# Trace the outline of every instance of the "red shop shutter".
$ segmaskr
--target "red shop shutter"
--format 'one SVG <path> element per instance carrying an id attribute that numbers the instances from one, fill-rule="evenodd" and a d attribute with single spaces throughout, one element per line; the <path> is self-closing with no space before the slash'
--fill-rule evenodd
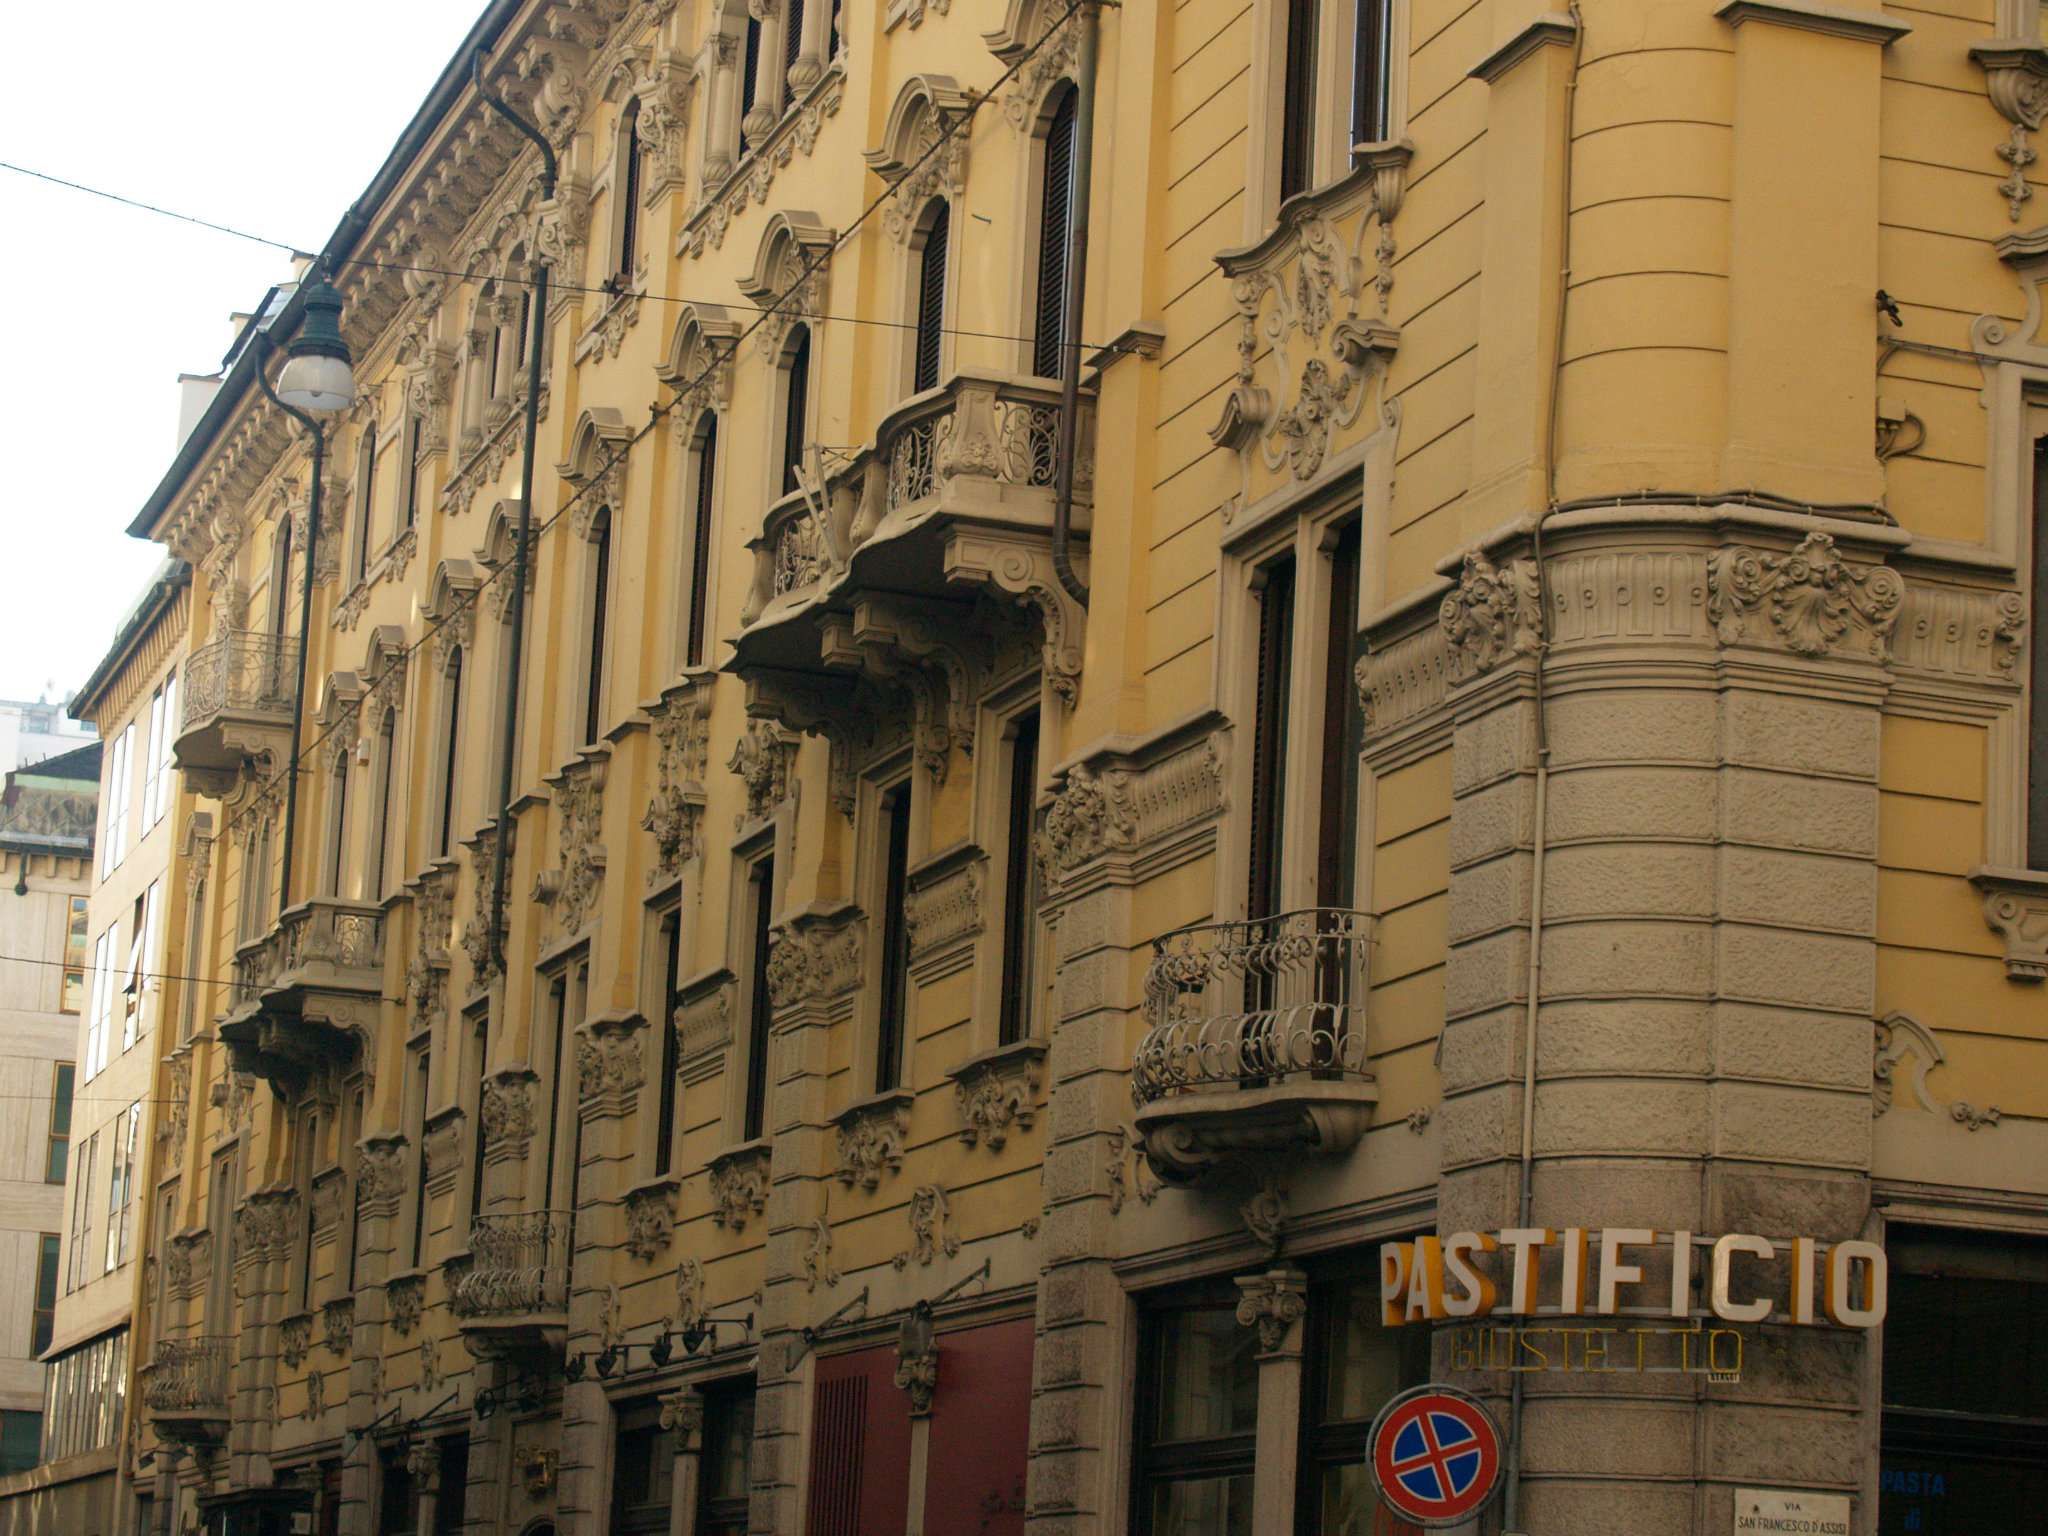
<path id="1" fill-rule="evenodd" d="M 1023 1536 L 1033 1349 L 1033 1322 L 1028 1319 L 939 1335 L 940 1369 L 931 1422 L 924 1523 L 925 1536 Z"/>
<path id="2" fill-rule="evenodd" d="M 907 1523 L 910 1425 L 907 1396 L 894 1386 L 895 1351 L 886 1347 L 819 1359 L 817 1370 L 806 1526 L 808 1536 L 900 1536 Z"/>

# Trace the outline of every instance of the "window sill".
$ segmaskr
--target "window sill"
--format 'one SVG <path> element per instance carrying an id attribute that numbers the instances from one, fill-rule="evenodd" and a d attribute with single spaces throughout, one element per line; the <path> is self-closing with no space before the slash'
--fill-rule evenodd
<path id="1" fill-rule="evenodd" d="M 1972 871 L 1968 878 L 1983 896 L 1986 924 L 2003 937 L 2007 977 L 2009 981 L 2038 984 L 2048 980 L 2048 870 L 1982 866 Z"/>

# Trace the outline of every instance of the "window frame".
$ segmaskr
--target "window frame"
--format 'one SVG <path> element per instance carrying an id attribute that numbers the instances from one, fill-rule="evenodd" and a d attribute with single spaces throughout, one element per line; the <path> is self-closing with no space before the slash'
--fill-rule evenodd
<path id="1" fill-rule="evenodd" d="M 77 1081 L 77 1064 L 70 1061 L 52 1061 L 51 1104 L 46 1144 L 44 1183 L 62 1186 L 68 1181 L 73 1119 L 75 1112 L 74 1100 Z M 65 1165 L 53 1179 L 50 1175 L 52 1160 L 60 1146 L 64 1149 L 62 1159 Z M 63 1129 L 59 1131 L 60 1108 Z M 71 1077 L 66 1081 L 67 1071 Z"/>
<path id="2" fill-rule="evenodd" d="M 685 455 L 685 472 L 689 489 L 686 500 L 690 512 L 687 536 L 680 541 L 682 569 L 679 584 L 683 600 L 678 606 L 684 625 L 679 655 L 684 670 L 705 666 L 712 647 L 712 603 L 717 551 L 714 535 L 720 491 L 719 412 L 708 407 L 698 414 Z"/>
<path id="3" fill-rule="evenodd" d="M 916 985 L 911 973 L 909 927 L 905 910 L 911 872 L 919 859 L 918 814 L 921 798 L 916 791 L 920 775 L 907 763 L 899 762 L 864 786 L 865 809 L 869 812 L 867 909 L 874 925 L 877 958 L 868 1009 L 867 1049 L 862 1057 L 871 1069 L 866 1091 L 876 1095 L 904 1091 L 912 1078 Z"/>
<path id="4" fill-rule="evenodd" d="M 1235 1328 L 1236 1298 L 1227 1281 L 1198 1283 L 1138 1298 L 1137 1343 L 1133 1377 L 1133 1410 L 1130 1425 L 1130 1529 L 1134 1536 L 1153 1536 L 1153 1490 L 1168 1483 L 1254 1476 L 1260 1426 L 1255 1406 L 1252 1428 L 1224 1435 L 1158 1442 L 1157 1429 L 1163 1384 L 1159 1367 L 1163 1356 L 1165 1319 L 1174 1314 L 1197 1311 L 1221 1312 Z M 1253 1363 L 1255 1404 L 1258 1366 Z"/>
<path id="5" fill-rule="evenodd" d="M 950 329 L 954 300 L 956 256 L 951 200 L 936 194 L 920 208 L 908 242 L 908 259 L 904 265 L 905 301 L 903 307 L 912 324 L 903 332 L 905 393 L 913 396 L 939 387 L 950 376 L 952 351 Z M 936 279 L 936 304 L 932 291 Z"/>

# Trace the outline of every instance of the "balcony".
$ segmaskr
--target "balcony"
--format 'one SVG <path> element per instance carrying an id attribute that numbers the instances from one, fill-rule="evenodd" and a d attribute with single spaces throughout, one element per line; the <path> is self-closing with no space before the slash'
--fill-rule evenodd
<path id="1" fill-rule="evenodd" d="M 213 1444 L 224 1438 L 230 1417 L 230 1387 L 235 1341 L 227 1337 L 158 1340 L 154 1359 L 143 1375 L 142 1394 L 150 1423 L 160 1437 L 188 1444 Z"/>
<path id="2" fill-rule="evenodd" d="M 574 1214 L 560 1210 L 481 1215 L 471 1222 L 468 1264 L 451 1275 L 451 1304 L 466 1342 L 479 1358 L 506 1358 L 537 1353 L 560 1355 L 566 1342 L 569 1283 L 574 1237 Z"/>
<path id="3" fill-rule="evenodd" d="M 869 712 L 853 681 L 900 688 L 904 666 L 944 671 L 953 684 L 967 684 L 988 659 L 954 643 L 964 635 L 985 637 L 1002 628 L 974 610 L 985 599 L 1012 610 L 1019 632 L 1031 627 L 1044 647 L 1047 681 L 1070 698 L 1078 677 L 1084 616 L 1052 571 L 1051 545 L 1061 428 L 1058 387 L 1047 380 L 965 372 L 906 402 L 881 421 L 873 443 L 848 459 L 826 464 L 822 496 L 791 493 L 769 507 L 760 536 L 749 542 L 755 564 L 729 669 L 748 679 L 757 709 L 798 728 L 813 728 L 800 707 L 781 707 L 790 689 L 849 716 Z M 879 600 L 934 616 L 935 650 L 887 656 L 890 646 L 835 644 L 859 608 Z M 1094 401 L 1084 394 L 1078 419 L 1073 526 L 1078 553 L 1084 557 L 1093 496 Z"/>
<path id="4" fill-rule="evenodd" d="M 1183 928 L 1156 940 L 1144 987 L 1148 1030 L 1134 1056 L 1131 1079 L 1137 1131 L 1151 1167 L 1167 1183 L 1192 1184 L 1220 1165 L 1253 1154 L 1336 1156 L 1355 1147 L 1371 1116 L 1379 1091 L 1368 1065 L 1366 1015 L 1371 916 L 1343 909 L 1310 908 L 1264 918 Z"/>
<path id="5" fill-rule="evenodd" d="M 251 631 L 230 631 L 196 650 L 185 664 L 181 716 L 173 745 L 176 764 L 197 791 L 217 799 L 230 796 L 249 770 L 266 776 L 282 764 L 288 752 L 297 679 L 298 643 L 295 638 Z"/>
<path id="6" fill-rule="evenodd" d="M 252 1072 L 293 1089 L 322 1064 L 346 1059 L 371 1039 L 384 984 L 383 912 L 375 905 L 317 897 L 287 910 L 268 934 L 239 948 L 235 956 L 229 1006 L 218 1031 L 234 1057 L 236 1071 Z"/>

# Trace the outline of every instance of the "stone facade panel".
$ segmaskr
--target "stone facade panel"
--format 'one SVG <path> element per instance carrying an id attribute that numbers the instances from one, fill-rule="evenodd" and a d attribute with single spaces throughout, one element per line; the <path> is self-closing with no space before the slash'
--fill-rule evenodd
<path id="1" fill-rule="evenodd" d="M 1719 990 L 1725 995 L 1746 1000 L 1781 1002 L 1799 1008 L 1835 1008 L 1870 1017 L 1876 999 L 1871 943 L 1862 939 L 1757 927 L 1722 925 L 1715 931 Z"/>
<path id="2" fill-rule="evenodd" d="M 1730 690 L 1724 699 L 1725 749 L 1728 760 L 1755 768 L 1771 768 L 1795 774 L 1835 775 L 1874 781 L 1878 750 L 1879 716 L 1866 706 L 1783 694 Z"/>
<path id="3" fill-rule="evenodd" d="M 1723 774 L 1726 809 L 1725 835 L 1730 842 L 1872 858 L 1877 852 L 1877 793 L 1875 787 L 1832 780 L 1804 779 L 1781 773 L 1732 768 Z"/>
<path id="4" fill-rule="evenodd" d="M 1716 1150 L 1724 1155 L 1860 1168 L 1869 1164 L 1871 1125 L 1868 1098 L 1861 1094 L 1830 1093 L 1724 1082 L 1715 1086 Z"/>

